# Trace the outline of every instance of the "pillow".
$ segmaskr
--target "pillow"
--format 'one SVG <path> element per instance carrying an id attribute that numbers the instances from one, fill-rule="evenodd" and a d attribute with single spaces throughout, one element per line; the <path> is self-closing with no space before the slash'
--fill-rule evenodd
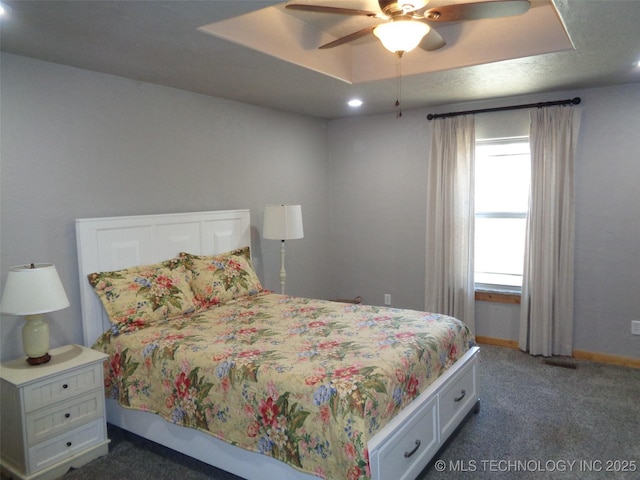
<path id="1" fill-rule="evenodd" d="M 135 331 L 147 325 L 196 311 L 193 293 L 190 284 L 193 275 L 177 258 L 153 265 L 139 266 L 116 271 L 93 273 L 88 276 L 89 282 L 99 297 L 110 319 L 119 332 Z"/>
<path id="2" fill-rule="evenodd" d="M 208 308 L 245 296 L 254 295 L 264 290 L 250 262 L 250 251 L 249 247 L 235 250 L 214 256 L 200 256 L 182 252 L 180 256 L 181 261 L 191 270 L 192 276 L 191 286 L 195 299 L 195 303 L 198 308 Z"/>

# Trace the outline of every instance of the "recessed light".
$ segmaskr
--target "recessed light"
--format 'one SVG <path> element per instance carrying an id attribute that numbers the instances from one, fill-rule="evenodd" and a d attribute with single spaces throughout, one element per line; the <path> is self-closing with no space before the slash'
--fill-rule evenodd
<path id="1" fill-rule="evenodd" d="M 363 105 L 363 101 L 359 99 L 352 99 L 347 102 L 350 107 L 355 108 L 359 107 Z"/>

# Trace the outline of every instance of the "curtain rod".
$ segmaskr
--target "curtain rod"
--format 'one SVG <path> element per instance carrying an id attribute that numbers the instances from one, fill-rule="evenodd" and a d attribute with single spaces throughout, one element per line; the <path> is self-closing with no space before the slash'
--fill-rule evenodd
<path id="1" fill-rule="evenodd" d="M 576 105 L 581 103 L 581 97 L 576 97 L 571 99 L 555 101 L 509 106 L 481 109 L 446 113 L 440 114 L 428 114 L 426 119 L 431 120 L 438 118 L 443 118 L 471 114 L 494 112 L 530 108 L 539 108 L 560 105 Z"/>

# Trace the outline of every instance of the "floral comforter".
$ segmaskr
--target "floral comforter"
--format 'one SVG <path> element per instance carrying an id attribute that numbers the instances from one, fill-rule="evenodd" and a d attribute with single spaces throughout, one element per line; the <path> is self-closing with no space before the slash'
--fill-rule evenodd
<path id="1" fill-rule="evenodd" d="M 262 293 L 219 306 L 203 312 L 150 325 L 140 330 L 117 335 L 107 331 L 93 347 L 111 355 L 105 366 L 106 394 L 125 407 L 153 412 L 176 424 L 201 430 L 237 446 L 279 459 L 302 471 L 324 478 L 353 480 L 370 477 L 367 441 L 474 344 L 472 335 L 463 323 L 451 317 L 416 311 L 347 304 Z"/>

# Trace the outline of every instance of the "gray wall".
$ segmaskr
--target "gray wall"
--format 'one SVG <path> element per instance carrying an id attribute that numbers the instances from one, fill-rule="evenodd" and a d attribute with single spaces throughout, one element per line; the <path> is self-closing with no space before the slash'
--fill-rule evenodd
<path id="1" fill-rule="evenodd" d="M 331 249 L 338 263 L 333 280 L 335 288 L 351 295 L 360 294 L 370 303 L 382 304 L 385 292 L 391 294 L 393 306 L 424 309 L 425 219 L 426 177 L 431 125 L 425 114 L 571 98 L 579 95 L 582 99 L 582 124 L 575 167 L 576 197 L 575 292 L 575 349 L 640 359 L 640 336 L 631 336 L 631 319 L 640 319 L 640 142 L 640 83 L 621 86 L 512 98 L 405 112 L 399 120 L 393 114 L 333 120 L 329 123 L 331 207 Z M 508 340 L 518 340 L 519 307 L 479 302 L 476 306 L 476 334 Z M 510 135 L 518 134 L 522 127 L 522 117 L 494 113 L 489 119 L 478 117 L 482 132 L 501 130 L 505 125 L 511 128 Z"/>
<path id="2" fill-rule="evenodd" d="M 254 262 L 265 287 L 278 290 L 279 242 L 260 239 L 263 205 L 272 202 L 302 203 L 306 238 L 287 243 L 288 294 L 323 298 L 363 296 L 367 303 L 382 304 L 384 293 L 390 293 L 393 306 L 418 309 L 424 308 L 425 192 L 430 127 L 425 110 L 405 111 L 399 120 L 394 114 L 340 119 L 328 122 L 4 54 L 0 66 L 1 143 L 0 214 L 0 281 L 3 285 L 9 265 L 47 261 L 56 263 L 71 302 L 71 308 L 49 315 L 53 346 L 82 341 L 74 221 L 86 217 L 240 208 L 252 209 Z M 479 104 L 445 106 L 428 111 L 444 111 L 582 96 L 583 119 L 576 168 L 576 349 L 640 358 L 640 337 L 630 336 L 630 319 L 640 319 L 640 175 L 638 123 L 640 116 L 640 84 L 498 100 Z M 477 334 L 507 339 L 517 339 L 517 311 L 508 306 L 478 303 Z M 0 324 L 0 360 L 21 356 L 20 332 L 23 320 L 3 315 Z"/>
<path id="3" fill-rule="evenodd" d="M 48 315 L 52 347 L 82 340 L 75 235 L 75 218 L 242 208 L 251 209 L 254 264 L 265 287 L 279 291 L 280 242 L 261 238 L 264 203 L 289 202 L 302 204 L 305 239 L 287 242 L 287 293 L 324 298 L 329 295 L 326 235 L 328 224 L 327 166 L 327 134 L 325 121 L 260 108 L 2 53 L 0 69 L 1 94 L 0 281 L 3 285 L 9 266 L 33 262 L 55 262 L 71 303 L 71 307 Z M 0 358 L 4 360 L 22 355 L 21 337 L 22 319 L 3 315 L 0 322 Z"/>
<path id="4" fill-rule="evenodd" d="M 398 121 L 394 114 L 333 120 L 329 125 L 330 201 L 330 245 L 334 260 L 333 279 L 335 289 L 344 297 L 363 296 L 365 303 L 382 305 L 386 294 L 390 294 L 392 306 L 424 310 L 426 185 L 428 144 L 425 134 L 425 119 L 423 113 L 408 111 Z"/>

